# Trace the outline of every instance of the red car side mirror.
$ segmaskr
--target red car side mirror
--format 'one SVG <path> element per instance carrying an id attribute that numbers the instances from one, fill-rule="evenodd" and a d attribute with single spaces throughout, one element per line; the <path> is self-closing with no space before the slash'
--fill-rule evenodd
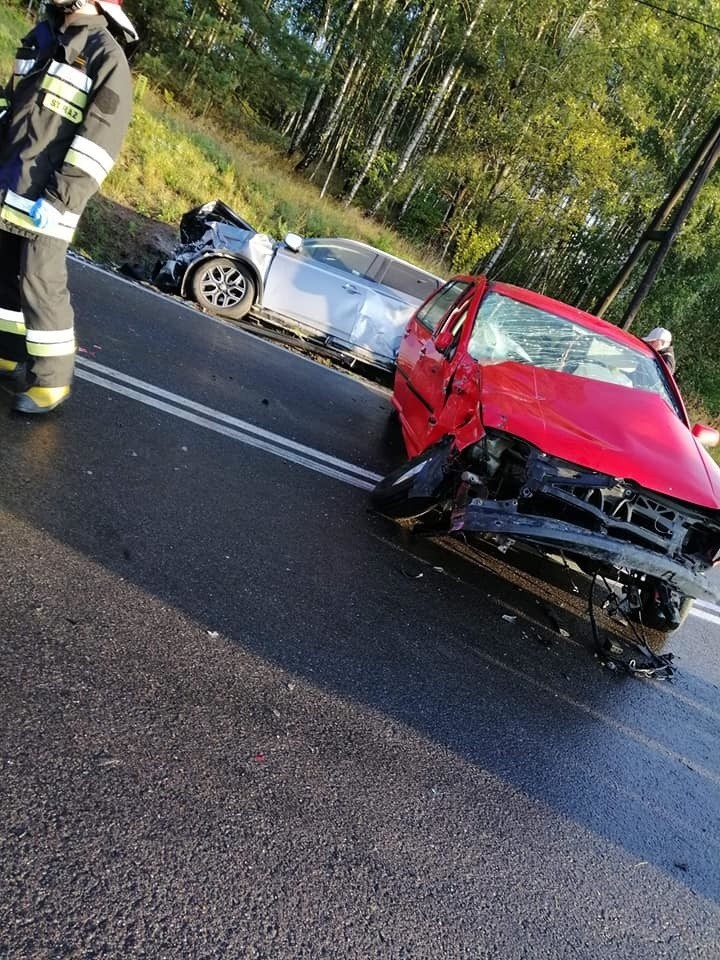
<path id="1" fill-rule="evenodd" d="M 692 428 L 692 433 L 699 443 L 705 447 L 716 447 L 720 442 L 720 432 L 712 427 L 697 422 Z"/>
<path id="2" fill-rule="evenodd" d="M 452 331 L 447 329 L 440 332 L 435 338 L 435 347 L 438 352 L 443 353 L 447 351 L 453 343 L 454 337 Z"/>

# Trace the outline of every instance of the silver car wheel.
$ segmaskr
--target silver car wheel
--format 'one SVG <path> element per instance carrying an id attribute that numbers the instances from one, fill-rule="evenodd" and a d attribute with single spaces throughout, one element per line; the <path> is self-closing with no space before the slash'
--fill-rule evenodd
<path id="1" fill-rule="evenodd" d="M 251 307 L 255 296 L 255 285 L 248 269 L 243 265 L 229 258 L 215 258 L 201 264 L 194 273 L 192 280 L 192 289 L 194 297 L 201 307 L 211 313 L 220 316 L 239 319 L 247 314 Z"/>

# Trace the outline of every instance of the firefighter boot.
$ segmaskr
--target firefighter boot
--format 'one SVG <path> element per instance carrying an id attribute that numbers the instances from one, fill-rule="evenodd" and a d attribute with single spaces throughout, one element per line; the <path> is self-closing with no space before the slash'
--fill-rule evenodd
<path id="1" fill-rule="evenodd" d="M 44 414 L 53 410 L 70 397 L 70 387 L 44 387 L 34 386 L 17 394 L 11 408 L 18 412 L 30 414 Z"/>
<path id="2" fill-rule="evenodd" d="M 24 381 L 26 374 L 26 368 L 25 364 L 21 362 L 8 360 L 0 357 L 0 381 L 16 383 L 20 383 Z"/>

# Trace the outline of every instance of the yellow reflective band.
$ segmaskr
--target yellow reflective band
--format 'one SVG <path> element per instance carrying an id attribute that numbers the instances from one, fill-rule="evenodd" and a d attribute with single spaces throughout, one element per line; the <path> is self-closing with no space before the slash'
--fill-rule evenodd
<path id="1" fill-rule="evenodd" d="M 51 222 L 46 228 L 38 228 L 29 215 L 29 210 L 35 202 L 8 190 L 5 197 L 5 202 L 0 209 L 0 219 L 11 225 L 19 228 L 23 231 L 42 236 L 50 237 L 68 242 L 72 241 L 79 219 L 79 215 L 67 211 L 62 216 L 61 222 Z"/>
<path id="2" fill-rule="evenodd" d="M 34 223 L 28 215 L 12 209 L 4 205 L 0 210 L 0 218 L 5 221 L 26 230 L 37 231 Z"/>
<path id="3" fill-rule="evenodd" d="M 84 116 L 83 110 L 66 102 L 53 94 L 47 93 L 43 100 L 43 105 L 53 112 L 76 124 L 82 123 Z"/>
<path id="4" fill-rule="evenodd" d="M 23 313 L 20 311 L 14 311 L 4 308 L 0 308 L 0 331 L 12 334 L 25 336 L 26 330 Z"/>
<path id="5" fill-rule="evenodd" d="M 73 139 L 66 157 L 66 161 L 80 168 L 90 175 L 100 184 L 114 166 L 114 159 L 103 147 L 88 138 L 78 134 Z"/>
<path id="6" fill-rule="evenodd" d="M 83 71 L 58 61 L 52 61 L 47 71 L 48 75 L 58 78 L 65 81 L 74 87 L 87 93 L 92 89 L 93 83 L 90 77 Z"/>
<path id="7" fill-rule="evenodd" d="M 0 316 L 0 332 L 3 332 L 18 335 L 25 336 L 26 330 L 26 326 L 22 319 L 18 321 L 11 320 Z"/>
<path id="8" fill-rule="evenodd" d="M 54 330 L 48 330 L 35 328 L 29 329 L 27 338 L 29 342 L 44 343 L 57 343 L 71 340 L 74 336 L 74 327 Z"/>
<path id="9" fill-rule="evenodd" d="M 5 109 L 10 106 L 10 101 L 6 98 L 2 97 L 0 97 L 0 110 Z"/>
<path id="10" fill-rule="evenodd" d="M 8 308 L 4 308 L 0 307 L 0 319 L 4 319 L 15 323 L 24 324 L 24 317 L 21 310 L 11 310 Z"/>
<path id="11" fill-rule="evenodd" d="M 60 225 L 53 225 L 42 230 L 36 226 L 30 217 L 26 214 L 12 209 L 5 205 L 0 210 L 0 219 L 25 231 L 40 235 L 71 242 L 74 235 L 74 230 L 72 227 Z"/>
<path id="12" fill-rule="evenodd" d="M 77 107 L 82 110 L 87 104 L 88 98 L 86 93 L 78 89 L 69 83 L 56 77 L 46 76 L 42 79 L 41 88 Z"/>
<path id="13" fill-rule="evenodd" d="M 26 339 L 26 346 L 28 354 L 35 357 L 57 357 L 73 355 L 76 349 L 76 343 L 74 337 L 66 341 L 54 343 L 40 343 L 34 342 L 29 339 L 30 331 L 27 332 Z"/>

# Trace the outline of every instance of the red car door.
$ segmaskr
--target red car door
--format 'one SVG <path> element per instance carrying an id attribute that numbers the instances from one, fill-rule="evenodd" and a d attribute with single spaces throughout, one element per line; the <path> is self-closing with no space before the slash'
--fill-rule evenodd
<path id="1" fill-rule="evenodd" d="M 456 424 L 466 421 L 469 416 L 463 407 L 469 405 L 474 411 L 476 403 L 468 384 L 477 368 L 475 361 L 467 355 L 466 346 L 478 306 L 488 282 L 483 278 L 475 278 L 472 283 L 468 283 L 437 326 L 432 336 L 427 338 L 406 387 L 415 401 L 402 419 L 406 445 L 409 455 L 413 456 L 453 430 Z"/>
<path id="2" fill-rule="evenodd" d="M 428 417 L 432 414 L 432 408 L 422 390 L 429 389 L 427 359 L 438 356 L 434 344 L 433 337 L 455 306 L 462 301 L 475 286 L 477 281 L 471 278 L 460 278 L 449 282 L 424 303 L 412 317 L 403 336 L 398 353 L 393 395 L 393 404 L 398 411 L 409 452 L 415 452 L 418 437 L 426 434 Z"/>
<path id="3" fill-rule="evenodd" d="M 483 279 L 473 285 L 453 306 L 438 327 L 415 367 L 412 386 L 416 395 L 423 398 L 425 409 L 422 418 L 418 418 L 412 426 L 418 452 L 426 448 L 467 419 L 465 408 L 469 404 L 474 408 L 475 399 L 468 387 L 468 380 L 478 368 L 476 362 L 466 354 L 466 346 L 477 308 L 486 284 Z"/>

